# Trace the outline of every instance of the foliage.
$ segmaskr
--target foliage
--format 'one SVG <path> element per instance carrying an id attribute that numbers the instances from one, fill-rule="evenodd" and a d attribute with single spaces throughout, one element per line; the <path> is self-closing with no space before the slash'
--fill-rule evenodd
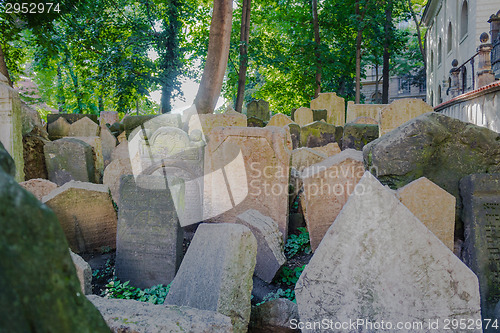
<path id="1" fill-rule="evenodd" d="M 137 300 L 142 302 L 146 302 L 154 304 L 163 304 L 166 297 L 170 288 L 170 284 L 166 286 L 158 285 L 142 290 L 139 288 L 134 287 L 129 284 L 129 281 L 123 283 L 114 277 L 106 286 L 106 289 L 103 295 L 109 298 L 124 299 L 128 299 Z"/>
<path id="2" fill-rule="evenodd" d="M 287 267 L 283 267 L 282 271 L 280 273 L 279 277 L 279 281 L 287 285 L 294 286 L 296 284 L 306 265 L 302 265 L 304 266 L 294 268 L 293 270 Z"/>
<path id="3" fill-rule="evenodd" d="M 309 234 L 306 228 L 301 227 L 297 229 L 301 232 L 298 236 L 293 234 L 289 236 L 285 245 L 285 253 L 288 258 L 292 258 L 297 254 L 303 251 L 306 253 L 311 253 Z"/>
<path id="4" fill-rule="evenodd" d="M 295 303 L 296 303 L 295 292 L 292 288 L 289 288 L 284 290 L 280 288 L 275 292 L 272 292 L 266 295 L 263 299 L 263 301 L 256 304 L 257 306 L 270 301 L 275 300 L 279 298 L 286 298 L 290 300 Z"/>

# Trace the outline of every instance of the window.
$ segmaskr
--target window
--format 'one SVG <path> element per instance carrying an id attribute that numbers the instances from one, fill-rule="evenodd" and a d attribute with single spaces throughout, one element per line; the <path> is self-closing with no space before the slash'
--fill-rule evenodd
<path id="1" fill-rule="evenodd" d="M 439 85 L 438 88 L 438 93 L 437 100 L 438 98 L 437 103 L 438 105 L 442 103 L 442 95 L 441 90 L 442 92 L 441 85 Z"/>
<path id="2" fill-rule="evenodd" d="M 410 92 L 410 82 L 407 77 L 400 77 L 399 80 L 399 89 L 398 93 L 401 94 L 409 94 Z"/>
<path id="3" fill-rule="evenodd" d="M 460 27 L 461 35 L 460 33 L 461 38 L 463 38 L 467 35 L 468 29 L 468 5 L 467 1 L 464 1 L 462 5 Z"/>
<path id="4" fill-rule="evenodd" d="M 452 26 L 451 22 L 449 22 L 447 34 L 447 53 L 451 52 L 452 48 L 452 35 L 453 37 L 452 30 Z"/>
<path id="5" fill-rule="evenodd" d="M 431 51 L 430 62 L 430 70 L 433 71 L 434 69 L 434 55 L 433 51 Z"/>
<path id="6" fill-rule="evenodd" d="M 438 51 L 437 49 L 438 55 L 438 64 L 439 66 L 442 62 L 442 42 L 440 37 L 438 44 Z"/>
<path id="7" fill-rule="evenodd" d="M 434 96 L 432 90 L 430 93 L 430 102 L 431 106 L 434 106 L 435 102 L 434 104 Z"/>

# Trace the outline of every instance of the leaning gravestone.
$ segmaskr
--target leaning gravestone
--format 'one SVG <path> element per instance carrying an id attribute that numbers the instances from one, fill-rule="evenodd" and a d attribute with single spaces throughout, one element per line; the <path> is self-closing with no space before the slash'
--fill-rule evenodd
<path id="1" fill-rule="evenodd" d="M 77 253 L 90 252 L 98 252 L 107 248 L 114 249 L 116 242 L 116 234 L 117 216 L 110 197 L 108 186 L 74 181 L 71 181 L 56 189 L 46 196 L 42 198 L 42 202 L 52 209 L 56 214 L 68 241 L 69 245 L 73 252 Z"/>
<path id="2" fill-rule="evenodd" d="M 310 148 L 303 147 L 293 150 L 291 153 L 291 162 L 290 166 L 294 168 L 299 171 L 303 171 L 306 168 L 312 165 L 320 162 L 326 159 L 327 156 L 319 152 L 317 152 Z"/>
<path id="3" fill-rule="evenodd" d="M 108 165 L 104 171 L 103 180 L 103 184 L 109 187 L 112 198 L 115 203 L 119 206 L 120 204 L 120 182 L 121 176 L 126 175 L 132 175 L 133 173 L 130 161 L 127 157 L 127 159 L 115 159 Z"/>
<path id="4" fill-rule="evenodd" d="M 198 228 L 176 276 L 171 285 L 170 290 L 165 300 L 165 304 L 194 307 L 203 310 L 216 311 L 230 317 L 235 333 L 246 332 L 249 323 L 251 306 L 252 277 L 256 263 L 257 247 L 257 242 L 250 229 L 242 225 L 222 223 L 220 224 L 201 224 Z"/>
<path id="5" fill-rule="evenodd" d="M 102 147 L 102 152 L 104 167 L 106 167 L 111 161 L 111 156 L 114 149 L 116 147 L 117 141 L 115 137 L 107 127 L 106 128 L 102 127 L 100 135 Z"/>
<path id="6" fill-rule="evenodd" d="M 365 145 L 379 137 L 379 129 L 378 125 L 362 124 L 347 123 L 344 127 L 343 133 L 342 144 L 342 149 L 351 149 L 362 150 Z"/>
<path id="7" fill-rule="evenodd" d="M 48 175 L 50 180 L 60 186 L 69 181 L 73 180 L 87 182 L 96 182 L 96 177 L 94 160 L 92 146 L 80 140 L 73 138 L 63 138 L 58 140 L 46 143 L 44 147 L 44 152 Z"/>
<path id="8" fill-rule="evenodd" d="M 454 250 L 454 241 L 455 209 L 456 201 L 455 197 L 450 194 L 431 181 L 424 177 L 422 177 L 397 190 L 397 196 L 404 205 L 432 232 L 452 251 Z"/>
<path id="9" fill-rule="evenodd" d="M 379 136 L 384 135 L 408 121 L 425 113 L 433 112 L 433 108 L 422 100 L 418 99 L 408 99 L 399 99 L 386 106 L 380 110 L 378 115 L 379 127 Z"/>
<path id="10" fill-rule="evenodd" d="M 478 275 L 481 297 L 481 306 L 483 318 L 489 318 L 494 319 L 494 310 L 496 305 L 500 300 L 500 248 L 499 244 L 500 236 L 500 174 L 474 174 L 463 178 L 460 182 L 460 190 L 464 206 L 462 215 L 465 229 L 465 239 L 463 251 L 464 262 Z"/>
<path id="11" fill-rule="evenodd" d="M 81 286 L 82 294 L 87 295 L 92 294 L 92 283 L 91 285 L 92 277 L 92 270 L 89 264 L 81 257 L 70 250 L 70 254 Z"/>
<path id="12" fill-rule="evenodd" d="M 19 94 L 12 88 L 8 84 L 7 79 L 0 73 L 0 141 L 8 152 L 12 157 L 16 166 L 16 175 L 15 177 L 17 181 L 24 181 L 24 163 L 23 154 L 22 131 L 22 119 L 21 102 L 19 98 Z"/>
<path id="13" fill-rule="evenodd" d="M 238 215 L 236 223 L 241 224 L 249 228 L 252 232 L 256 239 L 258 244 L 255 270 L 254 274 L 267 283 L 271 283 L 274 278 L 286 261 L 284 254 L 284 246 L 281 232 L 279 231 L 276 223 L 270 218 L 261 214 L 260 212 L 252 209 Z"/>
<path id="14" fill-rule="evenodd" d="M 102 143 L 100 136 L 89 136 L 85 137 L 70 137 L 82 141 L 90 145 L 92 148 L 93 157 L 95 165 L 95 170 L 96 174 L 95 177 L 96 182 L 100 182 L 104 169 L 104 163 Z"/>
<path id="15" fill-rule="evenodd" d="M 91 120 L 87 117 L 85 117 L 71 124 L 68 136 L 73 137 L 90 137 L 99 136 L 100 132 L 100 128 L 98 124 Z"/>
<path id="16" fill-rule="evenodd" d="M 413 326 L 406 331 L 439 331 L 452 321 L 475 323 L 468 329 L 455 329 L 454 332 L 482 332 L 481 328 L 476 323 L 481 321 L 478 281 L 474 273 L 468 268 L 397 199 L 391 190 L 384 187 L 370 173 L 366 172 L 326 235 L 300 277 L 295 288 L 301 322 L 316 322 L 326 318 L 332 318 L 339 323 L 352 321 L 356 323 L 353 332 L 395 331 L 397 323 L 422 323 L 422 328 Z M 302 332 L 324 332 L 322 330 L 309 327 Z M 386 325 L 384 330 L 380 327 L 382 320 Z M 330 331 L 341 331 L 337 328 Z"/>
<path id="17" fill-rule="evenodd" d="M 124 130 L 126 138 L 128 139 L 129 135 L 133 132 L 132 131 L 138 127 L 140 127 L 146 122 L 153 119 L 154 118 L 158 116 L 156 115 L 138 115 L 136 116 L 128 115 L 122 119 L 122 122 L 124 126 Z"/>
<path id="18" fill-rule="evenodd" d="M 266 126 L 266 122 L 265 122 L 259 118 L 253 116 L 247 118 L 247 126 L 250 127 L 264 127 Z"/>
<path id="19" fill-rule="evenodd" d="M 342 209 L 357 184 L 363 175 L 364 169 L 362 153 L 351 149 L 349 149 L 326 159 L 303 170 L 302 175 L 303 182 L 305 210 L 306 210 L 305 218 L 310 237 L 311 247 L 313 251 L 317 248 L 328 229 Z"/>
<path id="20" fill-rule="evenodd" d="M 47 179 L 48 177 L 46 163 L 45 164 L 44 148 L 45 144 L 49 141 L 43 137 L 37 134 L 41 132 L 33 129 L 33 132 L 29 134 L 23 136 L 23 147 L 24 169 L 25 179 L 27 180 L 37 178 L 42 178 Z"/>
<path id="21" fill-rule="evenodd" d="M 70 131 L 71 126 L 65 118 L 61 117 L 58 118 L 58 119 L 51 123 L 47 125 L 48 131 L 49 139 L 54 141 L 55 140 L 68 136 Z"/>
<path id="22" fill-rule="evenodd" d="M 262 100 L 254 100 L 247 104 L 247 117 L 255 117 L 260 119 L 264 121 L 270 121 L 269 102 Z"/>
<path id="23" fill-rule="evenodd" d="M 294 123 L 291 123 L 287 125 L 286 124 L 285 128 L 288 128 L 292 142 L 292 149 L 296 149 L 300 147 L 300 142 L 301 128 L 298 124 Z"/>
<path id="24" fill-rule="evenodd" d="M 57 184 L 45 179 L 30 179 L 30 180 L 23 182 L 19 183 L 22 187 L 34 195 L 37 199 L 41 201 L 43 197 L 47 195 L 58 187 Z"/>
<path id="25" fill-rule="evenodd" d="M 159 284 L 168 285 L 173 279 L 182 259 L 182 252 L 183 232 L 178 220 L 175 207 L 169 190 L 166 178 L 157 176 L 138 176 L 136 180 L 132 175 L 121 177 L 119 216 L 117 231 L 116 274 L 121 281 L 130 281 L 131 285 L 141 288 L 148 288 Z"/>
<path id="26" fill-rule="evenodd" d="M 247 127 L 247 119 L 245 115 L 237 112 L 230 111 L 223 114 L 197 114 L 190 117 L 189 124 L 189 135 L 194 131 L 198 130 L 202 132 L 204 136 L 209 135 L 213 128 L 221 126 L 223 127 L 230 126 Z"/>
<path id="27" fill-rule="evenodd" d="M 336 93 L 320 93 L 317 98 L 312 100 L 310 103 L 310 108 L 313 110 L 327 110 L 327 117 L 326 122 L 337 126 L 343 126 L 345 123 L 345 105 L 344 98 L 336 96 Z"/>
<path id="28" fill-rule="evenodd" d="M 273 115 L 266 126 L 272 126 L 283 127 L 291 123 L 293 123 L 292 119 L 288 116 L 284 114 L 280 113 Z"/>
<path id="29" fill-rule="evenodd" d="M 373 172 L 382 183 L 396 189 L 424 176 L 455 197 L 457 201 L 456 213 L 455 236 L 459 238 L 463 235 L 463 224 L 460 219 L 460 215 L 462 207 L 458 184 L 461 178 L 474 173 L 491 173 L 500 172 L 500 134 L 483 127 L 468 123 L 434 112 L 422 115 L 410 121 L 389 133 L 370 143 L 363 148 L 364 161 L 367 168 Z"/>
<path id="30" fill-rule="evenodd" d="M 310 148 L 314 151 L 325 155 L 328 157 L 330 157 L 337 154 L 341 152 L 341 150 L 338 144 L 339 143 L 330 143 L 326 145 L 318 147 Z"/>
<path id="31" fill-rule="evenodd" d="M 238 215 L 249 209 L 256 209 L 264 215 L 272 218 L 277 223 L 285 241 L 287 236 L 288 194 L 288 188 L 290 156 L 287 133 L 283 128 L 273 127 L 259 128 L 237 127 L 219 127 L 212 130 L 210 139 L 206 148 L 204 187 L 204 217 L 212 222 L 234 222 Z"/>
<path id="32" fill-rule="evenodd" d="M 313 122 L 313 113 L 311 109 L 305 107 L 301 107 L 294 112 L 294 120 L 298 125 L 303 126 Z"/>
<path id="33" fill-rule="evenodd" d="M 301 147 L 308 147 L 310 148 L 324 146 L 332 142 L 341 143 L 343 131 L 343 129 L 341 126 L 337 126 L 320 121 L 316 121 L 301 128 L 300 141 L 301 139 Z"/>
<path id="34" fill-rule="evenodd" d="M 60 226 L 54 213 L 25 190 L 8 174 L 10 168 L 2 168 L 6 165 L 14 165 L 13 160 L 1 146 L 0 151 L 0 180 L 0 228 L 0 283 L 1 296 L 0 303 L 3 313 L 0 317 L 0 332 L 59 332 L 63 329 L 68 332 L 110 332 L 99 313 L 85 297 L 81 291 L 79 282 Z M 10 159 L 5 164 L 4 159 Z"/>

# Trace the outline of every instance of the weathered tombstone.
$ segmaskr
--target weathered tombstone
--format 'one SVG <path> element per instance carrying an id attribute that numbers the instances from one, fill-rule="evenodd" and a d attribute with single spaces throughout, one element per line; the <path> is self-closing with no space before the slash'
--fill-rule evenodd
<path id="1" fill-rule="evenodd" d="M 262 100 L 254 100 L 247 104 L 247 117 L 252 117 L 252 116 L 260 119 L 264 121 L 270 121 L 269 102 Z"/>
<path id="2" fill-rule="evenodd" d="M 69 132 L 71 126 L 65 118 L 61 117 L 58 118 L 58 119 L 53 122 L 48 124 L 47 128 L 48 128 L 49 139 L 53 141 L 64 137 L 69 136 Z"/>
<path id="3" fill-rule="evenodd" d="M 278 114 L 273 115 L 266 126 L 272 126 L 283 127 L 293 122 L 290 117 L 286 115 L 281 113 L 276 113 Z"/>
<path id="4" fill-rule="evenodd" d="M 320 121 L 316 121 L 312 123 L 305 126 L 301 127 L 301 134 L 300 138 L 302 147 L 308 147 L 310 148 L 324 146 L 330 143 L 335 142 L 340 143 L 342 138 L 343 128 L 339 126 L 337 126 Z"/>
<path id="5" fill-rule="evenodd" d="M 129 158 L 125 159 L 115 159 L 105 168 L 103 178 L 103 184 L 109 187 L 112 198 L 115 203 L 119 206 L 120 204 L 120 180 L 121 176 L 126 175 L 133 175 L 131 164 Z"/>
<path id="6" fill-rule="evenodd" d="M 229 112 L 222 114 L 204 114 L 194 115 L 190 118 L 189 123 L 189 134 L 196 130 L 198 130 L 202 132 L 204 136 L 209 135 L 213 128 L 221 126 L 223 127 L 230 126 L 247 127 L 247 119 L 245 115 L 237 112 Z"/>
<path id="7" fill-rule="evenodd" d="M 365 146 L 363 152 L 366 167 L 373 172 L 382 183 L 396 189 L 424 176 L 454 196 L 457 201 L 456 212 L 455 237 L 462 238 L 463 232 L 463 224 L 460 217 L 462 207 L 458 184 L 461 178 L 474 173 L 500 173 L 500 134 L 483 127 L 461 121 L 438 113 L 433 112 L 419 116 L 396 129 Z"/>
<path id="8" fill-rule="evenodd" d="M 0 319 L 0 332 L 60 332 L 62 327 L 66 332 L 110 332 L 99 313 L 85 297 L 81 291 L 79 282 L 75 272 L 63 233 L 54 213 L 25 190 L 8 174 L 10 168 L 3 169 L 3 165 L 13 165 L 14 161 L 2 147 L 0 156 L 11 161 L 0 164 L 0 231 L 0 285 L 1 294 L 0 305 L 4 312 Z"/>
<path id="9" fill-rule="evenodd" d="M 357 124 L 367 124 L 378 125 L 378 121 L 376 119 L 368 117 L 361 116 L 356 118 L 352 121 L 352 123 Z"/>
<path id="10" fill-rule="evenodd" d="M 347 114 L 346 123 L 352 122 L 356 119 L 360 117 L 366 117 L 371 118 L 377 120 L 378 118 L 379 111 L 388 104 L 356 104 L 352 101 L 348 101 L 347 108 Z"/>
<path id="11" fill-rule="evenodd" d="M 194 307 L 203 310 L 216 311 L 230 317 L 235 333 L 246 332 L 250 318 L 251 304 L 252 277 L 256 263 L 257 247 L 257 242 L 251 231 L 245 226 L 236 224 L 222 223 L 220 224 L 201 224 L 198 228 L 178 271 L 171 285 L 170 290 L 165 300 L 165 304 Z"/>
<path id="12" fill-rule="evenodd" d="M 310 102 L 310 106 L 312 110 L 320 110 L 324 109 L 327 110 L 327 118 L 326 122 L 338 126 L 343 126 L 345 123 L 345 103 L 344 98 L 336 96 L 336 93 L 320 93 L 316 99 L 314 99 Z"/>
<path id="13" fill-rule="evenodd" d="M 430 324 L 440 328 L 454 320 L 474 323 L 481 322 L 478 283 L 475 274 L 468 268 L 397 199 L 391 190 L 384 187 L 367 171 L 350 197 L 301 275 L 295 287 L 300 321 L 312 323 L 327 318 L 333 318 L 340 323 L 352 321 L 357 323 L 353 330 L 357 332 L 394 331 L 396 323 L 417 323 L 422 326 L 404 327 L 406 331 L 432 331 Z M 473 325 L 470 330 L 458 329 L 455 332 L 481 332 L 481 326 Z M 308 326 L 302 332 L 320 332 L 321 330 Z M 382 321 L 386 323 L 385 329 L 381 327 Z"/>
<path id="14" fill-rule="evenodd" d="M 250 127 L 264 127 L 266 126 L 266 122 L 265 122 L 259 118 L 257 118 L 253 116 L 247 118 L 247 126 Z"/>
<path id="15" fill-rule="evenodd" d="M 338 143 L 334 142 L 336 143 L 330 143 L 324 146 L 309 148 L 316 152 L 326 155 L 328 157 L 330 157 L 337 154 L 341 152 L 341 150 Z"/>
<path id="16" fill-rule="evenodd" d="M 49 125 L 54 122 L 58 120 L 60 118 L 64 118 L 70 125 L 81 119 L 86 118 L 88 118 L 94 122 L 94 123 L 99 124 L 97 115 L 89 114 L 71 114 L 57 113 L 55 114 L 48 114 L 47 117 L 47 124 Z"/>
<path id="17" fill-rule="evenodd" d="M 305 147 L 295 149 L 291 153 L 291 161 L 290 166 L 295 168 L 296 170 L 301 171 L 310 166 L 325 160 L 328 157 L 322 153 L 314 151 L 313 149 Z"/>
<path id="18" fill-rule="evenodd" d="M 276 221 L 285 240 L 287 235 L 288 193 L 288 188 L 290 153 L 287 146 L 287 134 L 285 129 L 276 127 L 259 128 L 237 127 L 220 127 L 212 130 L 210 140 L 206 146 L 204 200 L 204 217 L 213 222 L 234 222 L 238 215 L 249 209 L 255 209 Z"/>
<path id="19" fill-rule="evenodd" d="M 80 282 L 82 293 L 86 295 L 92 294 L 92 283 L 91 285 L 92 277 L 92 271 L 90 265 L 81 257 L 70 250 L 71 259 L 72 259 L 78 278 Z"/>
<path id="20" fill-rule="evenodd" d="M 276 223 L 270 218 L 261 214 L 260 212 L 252 209 L 245 212 L 237 216 L 236 224 L 241 224 L 247 227 L 251 230 L 257 241 L 257 253 L 255 270 L 254 274 L 267 283 L 271 283 L 277 273 L 285 263 L 286 259 L 284 255 L 284 246 L 281 232 L 279 231 Z"/>
<path id="21" fill-rule="evenodd" d="M 111 155 L 111 160 L 113 161 L 117 159 L 125 159 L 130 160 L 128 144 L 128 143 L 127 139 L 117 145 L 113 150 L 112 154 Z"/>
<path id="22" fill-rule="evenodd" d="M 71 181 L 53 191 L 48 195 L 42 198 L 42 202 L 52 209 L 56 214 L 68 241 L 71 250 L 76 253 L 91 252 L 99 252 L 106 248 L 114 249 L 116 242 L 116 235 L 117 217 L 109 193 L 108 186 L 82 182 Z"/>
<path id="23" fill-rule="evenodd" d="M 252 307 L 251 316 L 249 326 L 249 333 L 261 333 L 265 332 L 280 333 L 289 333 L 300 332 L 300 330 L 291 328 L 291 323 L 298 323 L 299 319 L 297 304 L 285 298 L 279 298 Z"/>
<path id="24" fill-rule="evenodd" d="M 111 156 L 115 147 L 116 147 L 117 141 L 115 137 L 110 131 L 108 128 L 106 128 L 102 127 L 100 135 L 102 147 L 102 154 L 104 166 L 105 168 L 111 161 Z"/>
<path id="25" fill-rule="evenodd" d="M 104 163 L 102 143 L 100 136 L 89 136 L 85 137 L 68 137 L 79 140 L 88 144 L 92 147 L 93 156 L 95 165 L 95 169 L 96 173 L 95 180 L 96 182 L 100 182 L 104 169 Z"/>
<path id="26" fill-rule="evenodd" d="M 74 180 L 86 182 L 95 182 L 95 167 L 92 147 L 88 144 L 80 140 L 72 138 L 64 138 L 49 142 L 44 146 L 44 152 L 48 175 L 50 180 L 60 186 L 69 181 Z"/>
<path id="27" fill-rule="evenodd" d="M 38 178 L 48 179 L 47 169 L 45 161 L 44 151 L 44 147 L 48 140 L 38 135 L 29 133 L 31 134 L 24 135 L 22 140 L 23 144 L 24 172 L 26 180 Z"/>
<path id="28" fill-rule="evenodd" d="M 362 153 L 354 150 L 348 149 L 321 162 L 313 165 L 304 170 L 302 174 L 304 192 L 304 198 L 306 213 L 305 218 L 310 237 L 311 249 L 315 251 L 328 229 L 342 209 L 357 184 L 363 175 L 364 169 Z"/>
<path id="29" fill-rule="evenodd" d="M 121 299 L 110 299 L 93 295 L 86 296 L 101 313 L 112 332 L 121 332 L 125 333 L 132 332 L 172 332 L 190 332 L 195 333 L 199 332 L 208 333 L 232 333 L 233 330 L 230 318 L 214 311 L 207 311 L 186 307 L 158 305 L 133 300 Z"/>
<path id="30" fill-rule="evenodd" d="M 47 195 L 58 187 L 57 184 L 45 179 L 32 179 L 18 184 L 23 187 L 23 188 L 34 195 L 37 199 L 41 201 L 43 197 Z"/>
<path id="31" fill-rule="evenodd" d="M 182 259 L 182 250 L 183 232 L 179 223 L 171 195 L 165 177 L 155 176 L 138 176 L 136 179 L 131 175 L 121 177 L 119 216 L 117 231 L 116 274 L 121 281 L 130 281 L 131 285 L 142 288 L 148 288 L 159 284 L 168 285 L 173 279 Z"/>
<path id="32" fill-rule="evenodd" d="M 22 130 L 22 134 L 23 136 L 32 132 L 36 128 L 41 129 L 44 127 L 42 124 L 41 118 L 37 110 L 36 110 L 21 100 L 21 108 Z M 47 137 L 45 132 L 43 136 Z"/>
<path id="33" fill-rule="evenodd" d="M 323 109 L 319 110 L 311 110 L 313 115 L 313 122 L 316 121 L 322 121 L 326 122 L 328 117 L 328 113 L 326 109 Z"/>
<path id="34" fill-rule="evenodd" d="M 158 116 L 159 115 L 143 115 L 137 116 L 128 115 L 122 119 L 122 122 L 124 126 L 124 129 L 125 135 L 127 139 L 134 129 L 141 126 L 146 122 Z"/>
<path id="35" fill-rule="evenodd" d="M 119 115 L 117 111 L 101 111 L 100 114 L 99 121 L 102 128 L 106 126 L 106 124 L 110 124 L 111 125 L 115 123 L 119 123 L 120 122 Z"/>
<path id="36" fill-rule="evenodd" d="M 465 240 L 462 254 L 464 262 L 478 275 L 481 297 L 481 307 L 483 319 L 487 318 L 494 319 L 494 312 L 496 304 L 500 301 L 500 252 L 499 248 L 500 226 L 500 174 L 475 174 L 464 177 L 460 182 L 460 192 L 463 199 L 463 218 L 465 230 Z"/>
<path id="37" fill-rule="evenodd" d="M 314 121 L 313 117 L 313 113 L 311 109 L 305 107 L 301 107 L 296 110 L 294 114 L 294 122 L 301 126 L 304 126 Z"/>
<path id="38" fill-rule="evenodd" d="M 396 100 L 379 111 L 378 119 L 379 123 L 379 136 L 384 135 L 410 120 L 428 112 L 433 112 L 433 108 L 429 105 L 420 99 L 413 99 L 408 98 Z"/>
<path id="39" fill-rule="evenodd" d="M 397 190 L 396 195 L 404 205 L 432 232 L 452 251 L 454 250 L 455 201 L 455 197 L 450 194 L 431 181 L 424 177 L 422 177 Z"/>
<path id="40" fill-rule="evenodd" d="M 23 152 L 22 133 L 21 102 L 19 98 L 19 94 L 12 88 L 8 84 L 6 78 L 0 74 L 0 140 L 8 153 L 11 155 L 15 163 L 16 169 L 16 175 L 15 177 L 18 182 L 24 181 L 24 167 Z"/>
<path id="41" fill-rule="evenodd" d="M 378 125 L 369 125 L 361 124 L 347 123 L 344 127 L 343 133 L 342 144 L 342 149 L 347 149 L 349 148 L 358 150 L 362 150 L 365 145 L 379 137 L 379 129 Z"/>
<path id="42" fill-rule="evenodd" d="M 71 124 L 68 136 L 73 137 L 88 137 L 99 136 L 100 132 L 100 127 L 95 122 L 91 120 L 87 117 L 85 117 Z"/>
<path id="43" fill-rule="evenodd" d="M 291 123 L 287 125 L 286 124 L 285 128 L 287 127 L 290 133 L 291 138 L 292 142 L 292 149 L 296 149 L 300 147 L 300 142 L 301 128 L 298 124 L 294 123 Z"/>

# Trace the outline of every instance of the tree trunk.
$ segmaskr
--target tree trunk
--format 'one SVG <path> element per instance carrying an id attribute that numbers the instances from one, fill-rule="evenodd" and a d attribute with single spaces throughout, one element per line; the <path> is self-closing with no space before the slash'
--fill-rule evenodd
<path id="1" fill-rule="evenodd" d="M 248 46 L 249 40 L 250 22 L 251 4 L 251 0 L 243 0 L 241 23 L 240 36 L 240 45 L 239 49 L 240 53 L 240 60 L 238 76 L 238 88 L 235 108 L 237 112 L 242 112 L 246 80 L 246 75 L 248 63 Z"/>
<path id="2" fill-rule="evenodd" d="M 378 63 L 376 64 L 375 65 L 376 76 L 375 85 L 375 104 L 379 104 L 380 102 L 379 97 L 378 99 L 379 87 L 379 67 Z"/>
<path id="3" fill-rule="evenodd" d="M 316 72 L 315 79 L 316 87 L 314 95 L 316 99 L 321 91 L 321 85 L 322 67 L 320 49 L 320 45 L 321 39 L 320 41 L 319 26 L 318 15 L 317 4 L 317 0 L 312 0 L 312 10 L 313 24 L 314 34 L 315 46 L 316 68 Z"/>
<path id="4" fill-rule="evenodd" d="M 357 19 L 359 23 L 356 38 L 356 72 L 355 77 L 356 75 L 355 82 L 355 103 L 358 104 L 360 103 L 360 92 L 361 86 L 360 82 L 361 70 L 361 50 L 362 34 L 365 27 L 364 20 L 365 15 L 369 6 L 369 1 L 367 0 L 364 8 L 362 13 L 360 7 L 360 0 L 356 0 L 355 5 L 355 12 Z"/>
<path id="5" fill-rule="evenodd" d="M 213 113 L 216 103 L 221 91 L 224 76 L 228 61 L 231 31 L 232 21 L 232 1 L 228 0 L 214 0 L 214 6 L 209 37 L 209 43 L 206 62 L 198 92 L 194 102 L 196 106 L 198 113 Z"/>
<path id="6" fill-rule="evenodd" d="M 58 109 L 59 113 L 63 113 L 65 104 L 65 100 L 63 82 L 61 66 L 61 62 L 58 62 L 57 67 L 57 85 L 56 96 L 58 107 Z"/>
<path id="7" fill-rule="evenodd" d="M 382 76 L 383 76 L 382 99 L 382 104 L 389 104 L 389 91 L 390 69 L 390 42 L 392 34 L 392 28 L 391 30 L 392 22 L 392 4 L 393 0 L 388 0 L 385 11 L 385 15 L 386 17 L 384 29 L 385 38 L 384 42 L 383 63 L 383 71 Z"/>
<path id="8" fill-rule="evenodd" d="M 12 82 L 6 65 L 5 58 L 2 47 L 0 44 L 0 73 L 6 77 L 8 81 L 9 86 L 13 87 L 13 83 Z"/>

